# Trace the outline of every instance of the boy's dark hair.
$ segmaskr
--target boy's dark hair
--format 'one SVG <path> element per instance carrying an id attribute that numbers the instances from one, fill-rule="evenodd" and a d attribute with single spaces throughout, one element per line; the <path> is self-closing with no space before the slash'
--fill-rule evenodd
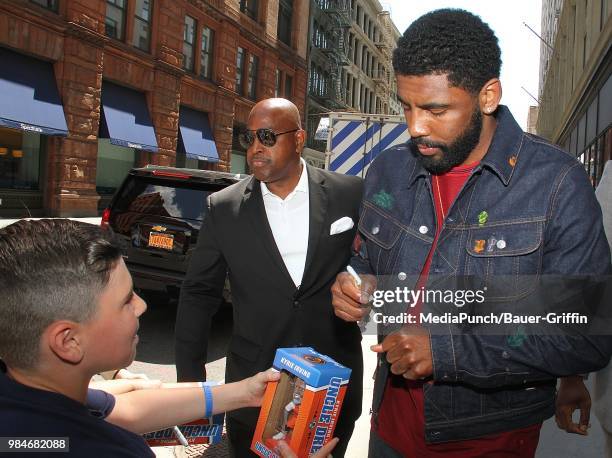
<path id="1" fill-rule="evenodd" d="M 98 297 L 108 282 L 112 270 L 121 258 L 121 252 L 114 240 L 112 233 L 97 226 L 64 219 L 44 219 L 36 221 L 19 221 L 0 230 L 0 357 L 10 366 L 26 369 L 32 368 L 38 361 L 40 338 L 44 330 L 55 321 L 64 319 L 82 323 L 93 317 L 97 309 Z"/>
<path id="2" fill-rule="evenodd" d="M 452 85 L 466 90 L 473 94 L 477 94 L 486 82 L 493 78 L 499 78 L 501 63 L 501 53 L 497 38 L 491 28 L 476 15 L 461 9 L 439 9 L 423 15 L 412 23 L 400 38 L 393 55 L 393 65 L 396 75 L 419 76 L 434 74 L 447 74 L 449 81 Z"/>

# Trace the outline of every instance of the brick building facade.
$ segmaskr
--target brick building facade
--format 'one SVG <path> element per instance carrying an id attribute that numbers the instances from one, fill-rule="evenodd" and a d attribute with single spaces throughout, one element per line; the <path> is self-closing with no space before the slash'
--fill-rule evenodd
<path id="1" fill-rule="evenodd" d="M 111 174 L 118 163 L 115 159 L 100 163 L 101 125 L 109 115 L 102 103 L 106 86 L 118 86 L 144 96 L 157 147 L 146 149 L 123 148 L 129 153 L 128 165 L 176 165 L 179 150 L 181 106 L 207 116 L 218 157 L 214 162 L 192 161 L 192 166 L 230 171 L 233 153 L 239 155 L 234 139 L 237 130 L 245 125 L 248 114 L 255 101 L 277 95 L 289 96 L 304 115 L 307 79 L 306 60 L 309 0 L 204 0 L 0 0 L 0 61 L 0 65 L 8 65 L 9 58 L 43 61 L 52 66 L 67 126 L 67 135 L 26 138 L 30 133 L 4 127 L 0 128 L 0 176 L 0 216 L 88 216 L 98 214 L 101 196 L 100 173 Z M 29 154 L 26 143 L 41 144 L 30 170 L 31 177 L 24 181 L 21 160 Z M 112 177 L 111 184 L 120 181 L 121 177 Z M 287 33 L 286 20 L 292 21 Z"/>

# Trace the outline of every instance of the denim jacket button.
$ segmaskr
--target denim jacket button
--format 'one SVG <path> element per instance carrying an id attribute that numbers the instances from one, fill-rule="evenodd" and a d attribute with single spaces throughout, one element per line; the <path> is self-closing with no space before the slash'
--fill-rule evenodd
<path id="1" fill-rule="evenodd" d="M 378 226 L 376 226 L 372 228 L 372 234 L 375 235 L 379 233 L 380 229 Z"/>
<path id="2" fill-rule="evenodd" d="M 506 247 L 506 243 L 505 240 L 501 239 L 502 240 L 498 240 L 496 245 L 498 249 L 502 250 L 503 249 Z"/>
<path id="3" fill-rule="evenodd" d="M 503 351 L 502 356 L 504 359 L 508 359 L 510 357 L 507 351 Z"/>
<path id="4" fill-rule="evenodd" d="M 406 279 L 407 277 L 406 273 L 404 272 L 400 272 L 398 275 L 398 279 L 402 281 Z"/>
<path id="5" fill-rule="evenodd" d="M 429 230 L 426 226 L 425 227 L 424 225 L 419 227 L 419 232 L 422 234 L 427 234 Z"/>

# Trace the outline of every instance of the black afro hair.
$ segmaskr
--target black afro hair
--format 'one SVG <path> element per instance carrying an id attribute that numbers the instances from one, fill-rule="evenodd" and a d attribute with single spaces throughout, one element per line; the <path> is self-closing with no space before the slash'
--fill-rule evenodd
<path id="1" fill-rule="evenodd" d="M 447 74 L 450 84 L 476 94 L 488 80 L 499 77 L 501 65 L 501 53 L 497 38 L 491 28 L 477 16 L 464 10 L 456 9 L 439 9 L 423 15 L 412 23 L 400 38 L 393 55 L 393 65 L 396 75 L 419 76 L 434 74 Z"/>

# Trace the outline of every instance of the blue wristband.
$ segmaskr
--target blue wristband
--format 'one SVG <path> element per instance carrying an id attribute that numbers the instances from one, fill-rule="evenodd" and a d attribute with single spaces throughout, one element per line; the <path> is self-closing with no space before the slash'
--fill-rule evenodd
<path id="1" fill-rule="evenodd" d="M 211 387 L 208 385 L 204 385 L 202 382 L 203 393 L 204 391 L 205 405 L 204 418 L 208 418 L 208 417 L 212 416 L 213 410 L 213 401 Z"/>

